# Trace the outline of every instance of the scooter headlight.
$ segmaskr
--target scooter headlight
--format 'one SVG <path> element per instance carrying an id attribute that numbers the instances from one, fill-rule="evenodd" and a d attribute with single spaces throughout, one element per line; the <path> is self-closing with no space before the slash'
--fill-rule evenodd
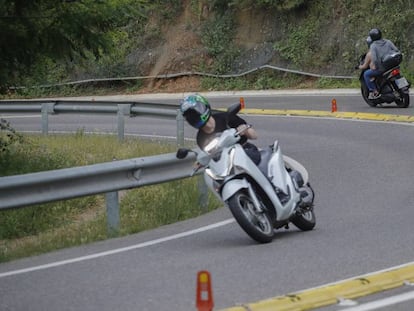
<path id="1" fill-rule="evenodd" d="M 204 152 L 208 154 L 214 161 L 219 161 L 220 159 L 221 153 L 221 149 L 219 141 L 219 137 L 215 138 L 211 141 L 203 148 Z"/>
<path id="2" fill-rule="evenodd" d="M 206 153 L 210 155 L 214 155 L 218 150 L 218 146 L 219 140 L 218 138 L 215 138 L 210 142 L 203 148 Z"/>

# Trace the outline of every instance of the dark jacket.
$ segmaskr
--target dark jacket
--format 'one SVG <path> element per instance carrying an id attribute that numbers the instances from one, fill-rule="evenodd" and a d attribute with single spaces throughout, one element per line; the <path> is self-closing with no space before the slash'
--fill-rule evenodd
<path id="1" fill-rule="evenodd" d="M 199 147 L 202 148 L 205 146 L 220 133 L 224 131 L 229 128 L 237 128 L 239 125 L 246 124 L 245 120 L 236 115 L 229 115 L 225 112 L 213 112 L 212 115 L 214 118 L 216 123 L 214 132 L 210 134 L 205 133 L 204 131 L 200 129 L 197 134 L 196 140 Z M 239 142 L 243 147 L 246 153 L 252 160 L 255 164 L 259 163 L 261 158 L 260 153 L 258 149 L 254 144 L 247 142 L 247 137 L 242 135 Z"/>
<path id="2" fill-rule="evenodd" d="M 370 47 L 372 61 L 375 65 L 376 69 L 380 71 L 385 71 L 386 69 L 381 61 L 385 58 L 384 57 L 396 52 L 399 52 L 398 48 L 389 40 L 385 39 L 381 39 L 373 42 Z"/>
<path id="3" fill-rule="evenodd" d="M 229 128 L 236 128 L 242 124 L 246 124 L 245 120 L 236 115 L 229 115 L 225 112 L 213 112 L 212 115 L 214 118 L 216 123 L 214 132 L 210 134 L 205 133 L 204 131 L 200 129 L 197 134 L 197 138 L 196 140 L 199 147 L 201 148 L 209 143 L 213 139 L 217 136 L 217 133 L 221 133 Z M 241 136 L 239 143 L 244 144 L 247 140 L 246 136 Z M 227 122 L 228 119 L 228 124 Z"/>

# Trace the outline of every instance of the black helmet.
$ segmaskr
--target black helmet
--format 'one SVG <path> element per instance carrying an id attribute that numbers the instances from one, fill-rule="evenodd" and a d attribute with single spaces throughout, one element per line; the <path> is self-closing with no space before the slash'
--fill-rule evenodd
<path id="1" fill-rule="evenodd" d="M 382 34 L 380 30 L 381 29 L 375 28 L 374 28 L 369 31 L 369 36 L 372 40 L 373 41 L 380 40 L 382 38 Z"/>
<path id="2" fill-rule="evenodd" d="M 204 97 L 198 94 L 192 94 L 194 95 L 189 95 L 184 98 L 180 105 L 180 109 L 184 117 L 190 125 L 198 129 L 204 126 L 207 122 L 211 115 L 211 108 L 208 100 Z"/>
<path id="3" fill-rule="evenodd" d="M 366 42 L 368 46 L 368 49 L 370 47 L 373 41 L 369 35 L 366 39 Z"/>

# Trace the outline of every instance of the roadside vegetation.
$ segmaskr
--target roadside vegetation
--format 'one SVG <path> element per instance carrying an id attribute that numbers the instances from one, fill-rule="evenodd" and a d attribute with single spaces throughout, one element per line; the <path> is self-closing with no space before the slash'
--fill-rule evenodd
<path id="1" fill-rule="evenodd" d="M 348 0 L 328 1 L 322 0 L 265 0 L 261 1 L 243 0 L 223 1 L 188 0 L 146 1 L 117 0 L 98 2 L 92 0 L 55 2 L 51 0 L 40 0 L 28 2 L 9 0 L 0 3 L 3 15 L 0 19 L 0 33 L 3 39 L 0 45 L 0 60 L 3 65 L 0 75 L 0 90 L 3 98 L 20 97 L 73 96 L 79 95 L 150 92 L 162 91 L 161 84 L 174 83 L 177 79 L 144 79 L 115 81 L 119 78 L 158 75 L 192 71 L 204 72 L 216 75 L 236 75 L 261 65 L 270 64 L 284 68 L 326 75 L 344 75 L 358 77 L 354 68 L 357 57 L 367 51 L 365 39 L 371 27 L 380 27 L 385 37 L 390 39 L 402 50 L 404 57 L 402 68 L 405 76 L 412 81 L 414 77 L 414 34 L 411 30 L 414 13 L 414 4 L 409 0 L 393 2 L 364 0 L 360 1 Z M 200 80 L 198 87 L 189 91 L 297 88 L 310 87 L 357 87 L 357 79 L 318 79 L 275 71 L 264 70 L 233 78 L 195 77 Z M 70 85 L 55 87 L 43 87 L 67 82 L 90 80 L 82 85 Z M 106 78 L 115 79 L 107 82 L 95 81 Z"/>
<path id="2" fill-rule="evenodd" d="M 108 239 L 106 216 L 106 208 L 103 194 L 27 207 L 15 210 L 0 211 L 0 262 L 100 240 Z M 13 132 L 7 122 L 3 122 L 0 140 L 2 144 L 2 150 L 0 154 L 0 176 L 14 175 L 47 170 L 86 165 L 117 160 L 174 152 L 177 147 L 165 142 L 149 141 L 132 138 L 119 142 L 115 136 L 86 135 L 80 130 L 76 134 L 52 136 L 22 135 Z M 134 233 L 194 217 L 218 207 L 218 202 L 212 196 L 208 201 L 208 206 L 204 209 L 199 206 L 198 176 L 187 179 L 129 190 L 120 192 L 120 236 Z"/>

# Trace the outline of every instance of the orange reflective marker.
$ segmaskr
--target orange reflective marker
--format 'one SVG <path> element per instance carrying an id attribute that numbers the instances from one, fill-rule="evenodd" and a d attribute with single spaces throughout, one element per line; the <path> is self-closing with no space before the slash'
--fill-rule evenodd
<path id="1" fill-rule="evenodd" d="M 240 97 L 240 101 L 239 101 L 241 106 L 241 110 L 245 108 L 245 102 L 243 97 Z"/>
<path id="2" fill-rule="evenodd" d="M 207 271 L 199 271 L 197 275 L 197 285 L 196 302 L 196 306 L 198 310 L 199 311 L 212 311 L 214 305 L 213 298 L 210 273 Z"/>
<path id="3" fill-rule="evenodd" d="M 337 112 L 337 104 L 336 99 L 332 99 L 331 105 L 332 103 L 331 112 Z"/>

